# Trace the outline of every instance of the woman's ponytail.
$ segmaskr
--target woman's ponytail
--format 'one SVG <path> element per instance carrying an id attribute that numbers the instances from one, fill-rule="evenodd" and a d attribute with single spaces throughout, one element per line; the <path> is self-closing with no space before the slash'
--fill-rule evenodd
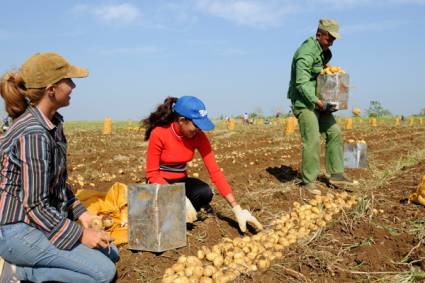
<path id="1" fill-rule="evenodd" d="M 177 99 L 176 97 L 167 97 L 162 104 L 157 107 L 156 111 L 152 112 L 146 119 L 142 120 L 142 126 L 146 128 L 145 136 L 145 140 L 148 140 L 153 129 L 158 126 L 164 126 L 174 121 L 177 116 L 175 112 L 174 112 L 172 108 Z"/>

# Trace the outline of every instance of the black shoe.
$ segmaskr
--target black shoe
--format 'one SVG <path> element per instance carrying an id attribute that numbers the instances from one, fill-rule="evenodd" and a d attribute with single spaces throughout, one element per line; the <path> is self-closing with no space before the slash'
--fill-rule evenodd
<path id="1" fill-rule="evenodd" d="M 358 181 L 357 180 L 353 180 L 349 178 L 342 173 L 338 173 L 336 174 L 331 174 L 331 176 L 329 179 L 329 183 L 332 185 L 341 185 L 350 186 L 354 186 L 358 185 Z"/>

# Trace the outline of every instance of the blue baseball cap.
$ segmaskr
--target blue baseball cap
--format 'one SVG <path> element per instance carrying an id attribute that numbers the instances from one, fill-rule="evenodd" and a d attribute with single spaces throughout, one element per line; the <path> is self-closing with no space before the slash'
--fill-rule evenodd
<path id="1" fill-rule="evenodd" d="M 207 111 L 205 106 L 203 102 L 199 99 L 193 96 L 183 96 L 178 98 L 176 102 L 173 106 L 173 110 L 180 115 L 190 120 L 199 128 L 204 131 L 208 131 L 214 129 L 214 125 L 207 115 Z"/>

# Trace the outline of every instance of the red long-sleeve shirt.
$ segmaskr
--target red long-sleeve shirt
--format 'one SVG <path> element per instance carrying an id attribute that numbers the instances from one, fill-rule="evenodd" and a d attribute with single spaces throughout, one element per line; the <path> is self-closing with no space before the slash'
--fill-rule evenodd
<path id="1" fill-rule="evenodd" d="M 205 165 L 213 182 L 216 186 L 218 190 L 225 198 L 232 190 L 223 173 L 215 160 L 214 154 L 207 136 L 204 132 L 198 132 L 194 138 L 187 138 L 181 135 L 175 122 L 163 127 L 156 127 L 151 133 L 147 150 L 146 172 L 146 176 L 150 183 L 165 184 L 169 183 L 164 179 L 178 179 L 187 177 L 186 163 L 192 160 L 194 156 L 195 148 L 199 151 L 203 159 Z"/>

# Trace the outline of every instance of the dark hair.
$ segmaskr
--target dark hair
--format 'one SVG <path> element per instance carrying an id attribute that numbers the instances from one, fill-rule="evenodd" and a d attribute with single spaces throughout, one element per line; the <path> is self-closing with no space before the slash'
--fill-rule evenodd
<path id="1" fill-rule="evenodd" d="M 159 105 L 155 111 L 150 113 L 148 117 L 142 120 L 142 126 L 146 128 L 145 137 L 145 141 L 149 140 L 150 135 L 153 129 L 158 126 L 164 126 L 169 124 L 175 120 L 179 115 L 172 110 L 173 104 L 177 101 L 177 97 L 167 97 L 162 104 Z"/>

